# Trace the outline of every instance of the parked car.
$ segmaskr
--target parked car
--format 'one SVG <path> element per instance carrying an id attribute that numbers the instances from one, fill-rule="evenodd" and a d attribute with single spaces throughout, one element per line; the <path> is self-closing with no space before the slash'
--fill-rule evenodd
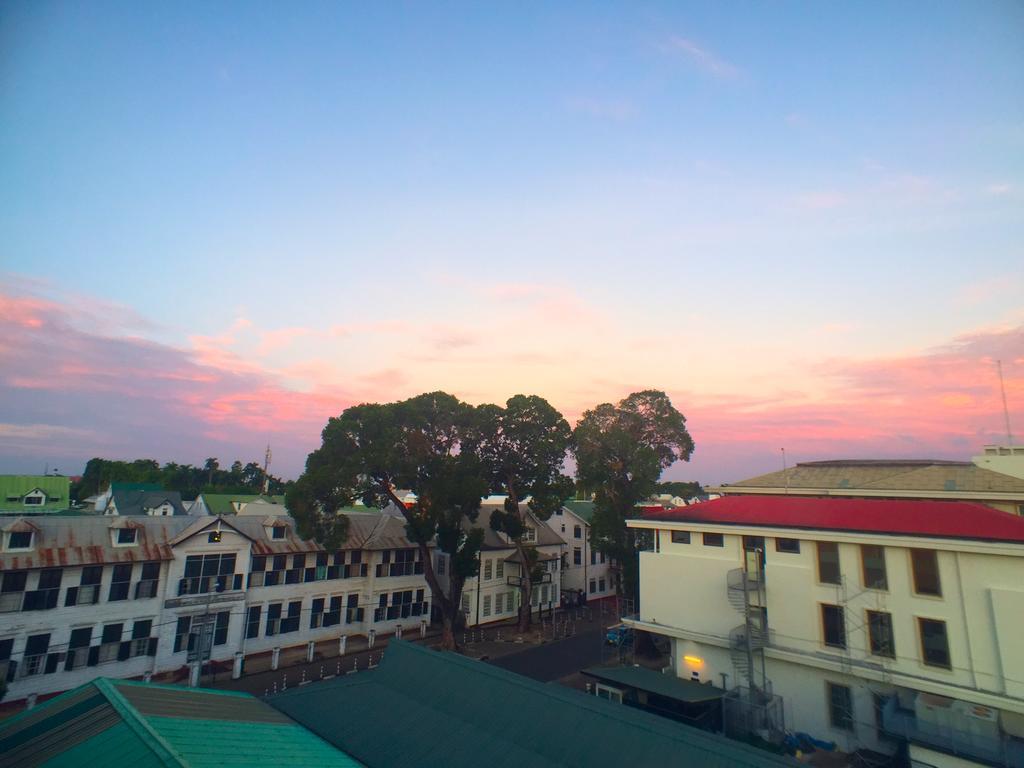
<path id="1" fill-rule="evenodd" d="M 628 646 L 633 644 L 634 640 L 634 629 L 623 624 L 619 624 L 607 629 L 605 644 L 619 646 Z"/>

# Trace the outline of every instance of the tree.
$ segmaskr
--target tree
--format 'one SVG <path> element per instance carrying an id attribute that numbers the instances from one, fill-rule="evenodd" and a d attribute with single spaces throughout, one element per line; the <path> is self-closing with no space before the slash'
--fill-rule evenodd
<path id="1" fill-rule="evenodd" d="M 531 594 L 537 559 L 536 548 L 523 542 L 528 523 L 521 503 L 528 498 L 528 508 L 539 520 L 547 520 L 573 491 L 573 481 L 561 472 L 572 435 L 570 425 L 557 410 L 541 397 L 517 395 L 508 400 L 505 407 L 488 404 L 476 408 L 473 433 L 468 445 L 478 456 L 491 492 L 507 495 L 503 509 L 494 511 L 489 521 L 492 530 L 506 534 L 516 548 L 520 563 L 520 599 L 519 631 L 529 631 L 531 617 Z"/>
<path id="2" fill-rule="evenodd" d="M 405 518 L 407 537 L 418 547 L 424 567 L 424 575 L 433 593 L 433 603 L 442 615 L 442 648 L 456 649 L 455 632 L 460 620 L 461 597 L 465 579 L 476 574 L 483 531 L 466 527 L 464 520 L 475 521 L 486 486 L 476 454 L 462 445 L 472 424 L 472 407 L 443 392 L 431 392 L 398 403 L 358 405 L 345 410 L 338 418 L 331 418 L 322 433 L 322 446 L 308 456 L 305 472 L 287 493 L 286 501 L 302 535 L 316 539 L 329 548 L 337 548 L 347 537 L 347 519 L 336 511 L 360 498 L 369 507 L 395 506 Z M 434 542 L 450 559 L 448 590 L 443 589 L 434 569 L 429 545 Z M 418 498 L 408 509 L 393 491 L 398 487 L 411 489 Z"/>
<path id="3" fill-rule="evenodd" d="M 604 403 L 584 413 L 574 430 L 572 450 L 576 460 L 578 481 L 595 492 L 591 537 L 593 546 L 616 560 L 623 570 L 618 592 L 636 598 L 638 585 L 638 568 L 635 531 L 626 527 L 626 519 L 636 516 L 635 506 L 654 492 L 662 471 L 679 460 L 688 461 L 695 446 L 685 426 L 686 419 L 673 405 L 665 393 L 653 389 L 632 394 L 615 405 Z"/>
<path id="4" fill-rule="evenodd" d="M 205 460 L 203 469 L 207 472 L 207 484 L 210 486 L 214 485 L 213 484 L 214 473 L 219 469 L 219 462 L 217 458 L 210 457 Z"/>

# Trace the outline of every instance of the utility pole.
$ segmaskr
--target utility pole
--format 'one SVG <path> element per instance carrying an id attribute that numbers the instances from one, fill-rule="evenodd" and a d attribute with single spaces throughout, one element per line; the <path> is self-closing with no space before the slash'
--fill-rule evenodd
<path id="1" fill-rule="evenodd" d="M 264 477 L 263 488 L 263 495 L 269 495 L 269 477 L 268 470 L 272 456 L 271 449 L 268 442 L 266 449 L 263 470 Z"/>
<path id="2" fill-rule="evenodd" d="M 1001 392 L 1008 446 L 1013 446 L 1013 438 L 1010 423 L 1004 380 L 1002 371 L 1001 360 L 996 360 Z"/>

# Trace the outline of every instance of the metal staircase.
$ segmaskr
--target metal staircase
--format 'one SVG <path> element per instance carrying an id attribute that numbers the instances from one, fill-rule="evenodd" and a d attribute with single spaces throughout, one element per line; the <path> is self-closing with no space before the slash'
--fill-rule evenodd
<path id="1" fill-rule="evenodd" d="M 744 623 L 732 629 L 729 634 L 730 653 L 737 680 L 752 690 L 765 690 L 767 686 L 763 650 L 768 641 L 768 630 L 765 620 L 765 585 L 763 568 L 758 566 L 752 569 L 740 568 L 729 571 L 727 575 L 727 595 L 730 605 L 744 617 Z"/>

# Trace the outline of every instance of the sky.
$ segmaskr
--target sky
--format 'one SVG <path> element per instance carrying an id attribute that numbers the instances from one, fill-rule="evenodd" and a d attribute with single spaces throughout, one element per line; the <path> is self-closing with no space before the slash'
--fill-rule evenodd
<path id="1" fill-rule="evenodd" d="M 797 3 L 114 3 L 14 2 L 0 4 L 0 472 L 80 472 L 90 456 L 201 463 L 206 458 L 260 460 L 269 442 L 276 475 L 296 478 L 328 418 L 359 402 L 385 402 L 440 388 L 473 403 L 501 402 L 518 393 L 542 395 L 574 422 L 586 409 L 642 389 L 664 389 L 684 416 L 697 446 L 691 461 L 668 469 L 665 477 L 719 484 L 775 470 L 787 462 L 834 458 L 967 458 L 1006 436 L 996 360 L 1001 360 L 1011 425 L 1024 438 L 1024 9 L 1020 2 Z"/>

